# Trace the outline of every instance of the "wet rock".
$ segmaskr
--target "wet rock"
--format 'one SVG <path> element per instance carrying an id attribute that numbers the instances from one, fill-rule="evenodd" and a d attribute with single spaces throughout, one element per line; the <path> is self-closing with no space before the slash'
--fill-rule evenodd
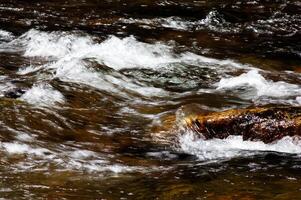
<path id="1" fill-rule="evenodd" d="M 4 95 L 7 99 L 8 98 L 16 99 L 22 96 L 26 91 L 25 89 L 21 88 L 16 88 L 12 89 L 8 91 L 5 92 Z"/>
<path id="2" fill-rule="evenodd" d="M 195 132 L 203 139 L 211 139 L 215 138 L 224 139 L 231 135 L 242 135 L 244 140 L 261 141 L 268 143 L 278 140 L 286 136 L 301 136 L 301 107 L 273 107 L 269 108 L 263 108 L 243 109 L 231 110 L 206 114 L 191 115 L 183 118 L 185 127 Z"/>

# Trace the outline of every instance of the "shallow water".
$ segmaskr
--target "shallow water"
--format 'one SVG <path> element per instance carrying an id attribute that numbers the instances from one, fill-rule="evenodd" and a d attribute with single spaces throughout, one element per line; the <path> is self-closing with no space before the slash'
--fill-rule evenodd
<path id="1" fill-rule="evenodd" d="M 272 144 L 244 141 L 238 135 L 224 140 L 215 139 L 208 141 L 197 139 L 189 132 L 179 136 L 177 129 L 179 121 L 175 118 L 194 111 L 220 111 L 232 108 L 267 105 L 287 105 L 300 106 L 301 102 L 301 16 L 301 5 L 299 1 L 164 1 L 132 0 L 108 1 L 85 0 L 79 1 L 33 1 L 1 0 L 0 5 L 0 116 L 0 197 L 6 199 L 249 199 L 298 199 L 301 195 L 301 143 L 293 138 L 285 138 Z"/>

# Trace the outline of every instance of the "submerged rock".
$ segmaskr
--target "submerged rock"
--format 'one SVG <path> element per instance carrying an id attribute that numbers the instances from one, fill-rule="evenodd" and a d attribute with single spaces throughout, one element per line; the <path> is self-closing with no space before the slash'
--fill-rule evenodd
<path id="1" fill-rule="evenodd" d="M 16 88 L 9 90 L 4 93 L 4 96 L 7 98 L 16 99 L 22 96 L 26 91 L 26 89 L 20 88 Z"/>
<path id="2" fill-rule="evenodd" d="M 207 139 L 211 139 L 215 138 L 224 139 L 231 135 L 239 135 L 243 136 L 243 140 L 262 141 L 265 143 L 270 143 L 286 136 L 301 136 L 301 107 L 272 107 L 270 108 L 264 108 L 242 109 L 231 110 L 220 112 L 201 114 L 193 115 L 189 115 L 182 118 L 184 125 L 184 127 L 196 133 L 200 138 Z"/>

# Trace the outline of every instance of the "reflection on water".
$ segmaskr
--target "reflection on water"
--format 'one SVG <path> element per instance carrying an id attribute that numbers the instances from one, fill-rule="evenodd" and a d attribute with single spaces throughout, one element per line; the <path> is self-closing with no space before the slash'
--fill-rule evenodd
<path id="1" fill-rule="evenodd" d="M 300 63 L 300 2 L 296 1 L 164 1 L 132 0 L 122 1 L 28 1 L 2 0 L 0 4 L 0 115 L 0 197 L 7 199 L 189 199 L 298 199 L 300 195 L 301 162 L 299 154 L 301 150 L 300 142 L 294 138 L 285 138 L 272 144 L 244 141 L 237 136 L 221 140 L 204 141 L 193 137 L 189 132 L 178 136 L 179 118 L 193 112 L 208 112 L 259 105 L 287 105 L 300 106 L 301 90 Z"/>

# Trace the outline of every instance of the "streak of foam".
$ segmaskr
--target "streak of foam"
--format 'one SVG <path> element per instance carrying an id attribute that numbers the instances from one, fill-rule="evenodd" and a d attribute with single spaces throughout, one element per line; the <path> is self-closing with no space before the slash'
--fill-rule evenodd
<path id="1" fill-rule="evenodd" d="M 120 19 L 121 24 L 122 23 L 131 24 L 137 24 L 145 28 L 158 28 L 162 27 L 171 29 L 189 31 L 208 29 L 211 31 L 218 32 L 228 32 L 232 33 L 232 32 L 236 33 L 239 32 L 240 27 L 236 27 L 225 21 L 225 19 L 215 10 L 213 10 L 208 13 L 205 18 L 200 20 L 188 21 L 179 17 L 156 18 L 150 19 L 135 19 L 131 18 L 127 19 Z"/>
<path id="2" fill-rule="evenodd" d="M 93 58 L 101 64 L 104 64 L 116 70 L 127 68 L 153 68 L 177 62 L 184 62 L 189 64 L 196 63 L 207 63 L 219 65 L 234 65 L 234 67 L 245 67 L 230 60 L 222 61 L 194 54 L 189 52 L 185 52 L 181 54 L 175 54 L 173 51 L 173 47 L 160 43 L 150 44 L 137 41 L 134 37 L 127 37 L 122 39 L 112 36 L 100 43 L 96 43 L 90 36 L 79 36 L 75 34 L 67 34 L 63 32 L 56 32 L 48 33 L 35 30 L 31 30 L 15 40 L 15 43 L 23 43 L 25 49 L 24 56 L 31 57 L 53 57 L 57 59 L 62 59 L 66 61 L 70 61 L 74 59 L 81 59 Z M 14 41 L 9 44 L 13 45 Z"/>
<path id="3" fill-rule="evenodd" d="M 140 167 L 132 166 L 126 166 L 122 164 L 113 164 L 96 153 L 91 151 L 85 150 L 64 150 L 64 152 L 55 152 L 51 150 L 45 148 L 39 147 L 34 147 L 28 144 L 15 142 L 12 143 L 8 142 L 0 143 L 0 151 L 4 152 L 8 157 L 16 155 L 26 155 L 27 160 L 24 162 L 19 162 L 15 164 L 18 170 L 26 171 L 27 170 L 40 170 L 39 166 L 43 168 L 44 163 L 50 164 L 52 163 L 56 165 L 57 169 L 62 170 L 78 170 L 92 173 L 99 172 L 110 172 L 114 174 L 125 173 L 136 171 L 143 171 L 144 169 Z"/>
<path id="4" fill-rule="evenodd" d="M 260 141 L 244 141 L 241 136 L 230 136 L 225 139 L 213 139 L 209 140 L 197 139 L 194 137 L 193 133 L 187 133 L 179 137 L 179 142 L 181 150 L 187 153 L 197 156 L 201 160 L 213 160 L 226 159 L 235 157 L 248 156 L 258 154 L 261 152 L 271 151 L 276 152 L 295 154 L 301 153 L 301 141 L 290 137 L 286 137 L 272 144 L 266 144 Z"/>
<path id="5" fill-rule="evenodd" d="M 28 145 L 27 144 L 13 143 L 2 143 L 2 148 L 3 148 L 10 154 L 29 154 L 38 156 L 42 156 L 49 152 L 49 150 L 42 148 L 32 148 Z"/>

